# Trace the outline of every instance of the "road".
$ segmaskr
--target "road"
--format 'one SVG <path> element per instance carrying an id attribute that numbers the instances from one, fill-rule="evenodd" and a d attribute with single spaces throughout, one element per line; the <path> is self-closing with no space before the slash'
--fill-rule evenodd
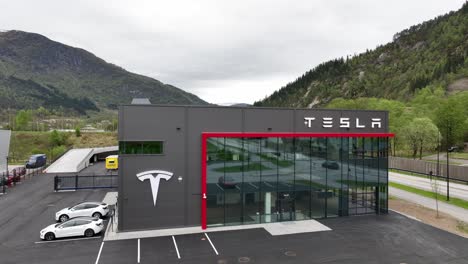
<path id="1" fill-rule="evenodd" d="M 468 166 L 468 160 L 463 159 L 459 159 L 449 158 L 449 163 L 452 163 L 452 165 L 458 164 L 461 166 Z M 423 157 L 423 160 L 429 160 L 436 161 L 437 159 L 437 154 L 432 155 Z M 446 162 L 446 153 L 440 153 L 439 156 L 439 161 L 442 162 Z M 442 164 L 441 166 L 443 166 Z"/>
<path id="2" fill-rule="evenodd" d="M 389 194 L 398 198 L 412 202 L 431 209 L 436 209 L 436 204 L 435 199 L 425 197 L 415 194 L 398 189 L 397 188 L 389 187 Z M 440 200 L 438 204 L 439 211 L 450 215 L 462 221 L 467 221 L 468 217 L 468 210 L 446 203 Z"/>
<path id="3" fill-rule="evenodd" d="M 393 172 L 389 172 L 389 181 L 409 186 L 429 191 L 434 191 L 433 187 L 431 183 L 430 179 L 402 174 Z M 454 183 L 450 181 L 449 185 L 450 191 L 450 196 L 466 200 L 468 201 L 468 185 Z M 434 180 L 433 183 L 437 182 L 438 189 L 438 193 L 446 197 L 446 181 L 440 180 Z"/>

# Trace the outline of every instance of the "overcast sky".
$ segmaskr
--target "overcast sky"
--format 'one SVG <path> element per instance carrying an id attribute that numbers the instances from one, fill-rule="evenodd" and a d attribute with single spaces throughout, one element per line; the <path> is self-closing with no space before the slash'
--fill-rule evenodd
<path id="1" fill-rule="evenodd" d="M 83 48 L 106 60 L 133 72 L 149 76 L 191 92 L 211 103 L 226 103 L 235 102 L 252 103 L 272 93 L 320 63 L 333 58 L 359 53 L 391 41 L 393 34 L 408 27 L 461 7 L 465 0 L 334 0 L 260 1 L 254 0 L 234 1 L 212 0 L 164 1 L 146 0 L 120 1 L 76 0 L 72 1 L 56 0 L 27 1 L 21 0 L 1 1 L 0 30 L 14 29 L 40 33 L 54 40 L 73 46 Z"/>

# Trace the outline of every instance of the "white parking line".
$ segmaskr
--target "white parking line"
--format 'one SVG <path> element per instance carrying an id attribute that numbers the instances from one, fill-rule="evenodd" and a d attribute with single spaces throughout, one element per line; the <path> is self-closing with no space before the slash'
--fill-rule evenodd
<path id="1" fill-rule="evenodd" d="M 209 237 L 207 233 L 204 233 L 206 237 L 211 245 L 217 256 L 218 255 L 219 255 L 217 250 L 212 242 Z"/>
<path id="2" fill-rule="evenodd" d="M 250 182 L 249 181 L 249 185 L 250 185 L 255 188 L 258 189 L 259 189 L 259 187 Z"/>
<path id="3" fill-rule="evenodd" d="M 50 243 L 66 242 L 73 241 L 86 240 L 95 239 L 99 239 L 103 237 L 101 236 L 97 237 L 82 238 L 70 239 L 59 240 L 47 241 L 39 241 L 35 242 L 35 244 Z"/>
<path id="4" fill-rule="evenodd" d="M 173 242 L 177 253 L 178 259 L 181 259 L 179 251 L 177 245 L 176 241 L 174 236 L 172 236 Z"/>
<path id="5" fill-rule="evenodd" d="M 59 190 L 54 192 L 74 192 L 77 190 L 73 189 L 69 189 L 71 190 Z"/>
<path id="6" fill-rule="evenodd" d="M 138 239 L 138 246 L 137 259 L 137 263 L 140 263 L 140 239 Z"/>
<path id="7" fill-rule="evenodd" d="M 95 264 L 98 264 L 103 247 L 104 243 L 104 240 L 101 244 L 97 258 Z"/>

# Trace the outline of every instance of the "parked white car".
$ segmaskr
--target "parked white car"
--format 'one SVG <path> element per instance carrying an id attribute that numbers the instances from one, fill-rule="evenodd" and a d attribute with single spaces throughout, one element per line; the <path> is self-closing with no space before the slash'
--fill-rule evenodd
<path id="1" fill-rule="evenodd" d="M 109 207 L 106 203 L 94 202 L 84 202 L 71 207 L 65 208 L 57 212 L 55 216 L 55 220 L 60 222 L 64 222 L 71 218 L 83 216 L 101 218 L 107 215 L 109 211 Z"/>
<path id="2" fill-rule="evenodd" d="M 98 218 L 84 217 L 79 217 L 68 220 L 62 223 L 58 223 L 50 225 L 40 231 L 40 238 L 44 240 L 50 241 L 56 239 L 54 238 L 73 237 L 80 236 L 91 237 L 99 233 L 104 229 L 103 220 Z"/>

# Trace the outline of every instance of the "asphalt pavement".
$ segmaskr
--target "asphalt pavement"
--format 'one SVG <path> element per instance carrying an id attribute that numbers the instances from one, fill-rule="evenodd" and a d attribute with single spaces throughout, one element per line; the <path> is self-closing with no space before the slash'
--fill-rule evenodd
<path id="1" fill-rule="evenodd" d="M 332 231 L 276 236 L 272 236 L 263 229 L 255 229 L 151 238 L 146 238 L 104 242 L 100 236 L 90 239 L 63 239 L 51 242 L 39 241 L 39 230 L 54 221 L 53 215 L 57 210 L 79 202 L 92 200 L 101 201 L 108 190 L 89 190 L 54 193 L 52 185 L 53 175 L 39 175 L 10 189 L 6 195 L 0 196 L 0 242 L 0 263 L 16 264 L 21 263 L 63 263 L 72 264 L 95 263 L 99 264 L 108 263 L 277 263 L 422 263 L 468 263 L 468 240 L 453 234 L 435 228 L 392 212 L 387 215 L 370 215 L 318 220 Z"/>
<path id="2" fill-rule="evenodd" d="M 53 175 L 42 174 L 26 179 L 12 188 L 8 188 L 6 194 L 0 196 L 0 263 L 63 263 L 66 259 L 67 249 L 73 250 L 76 254 L 70 258 L 80 260 L 74 263 L 91 263 L 91 259 L 95 258 L 96 249 L 91 244 L 98 243 L 99 238 L 94 241 L 88 241 L 79 246 L 75 246 L 83 241 L 78 241 L 62 242 L 63 246 L 59 246 L 57 243 L 43 244 L 35 244 L 40 241 L 39 234 L 40 230 L 48 225 L 55 223 L 55 212 L 63 208 L 68 207 L 80 202 L 87 201 L 101 201 L 105 195 L 109 190 L 86 190 L 70 192 L 59 192 L 57 193 L 53 191 Z"/>
<path id="3" fill-rule="evenodd" d="M 336 218 L 320 220 L 321 223 L 331 228 L 333 231 L 305 233 L 292 235 L 272 236 L 263 229 L 254 229 L 219 232 L 207 233 L 114 241 L 106 241 L 101 244 L 102 248 L 101 253 L 96 255 L 96 264 L 159 263 L 316 263 L 344 263 L 348 264 L 387 263 L 391 264 L 400 263 L 423 264 L 438 263 L 468 263 L 468 239 L 444 231 L 411 219 L 391 211 L 388 215 L 372 215 Z"/>

